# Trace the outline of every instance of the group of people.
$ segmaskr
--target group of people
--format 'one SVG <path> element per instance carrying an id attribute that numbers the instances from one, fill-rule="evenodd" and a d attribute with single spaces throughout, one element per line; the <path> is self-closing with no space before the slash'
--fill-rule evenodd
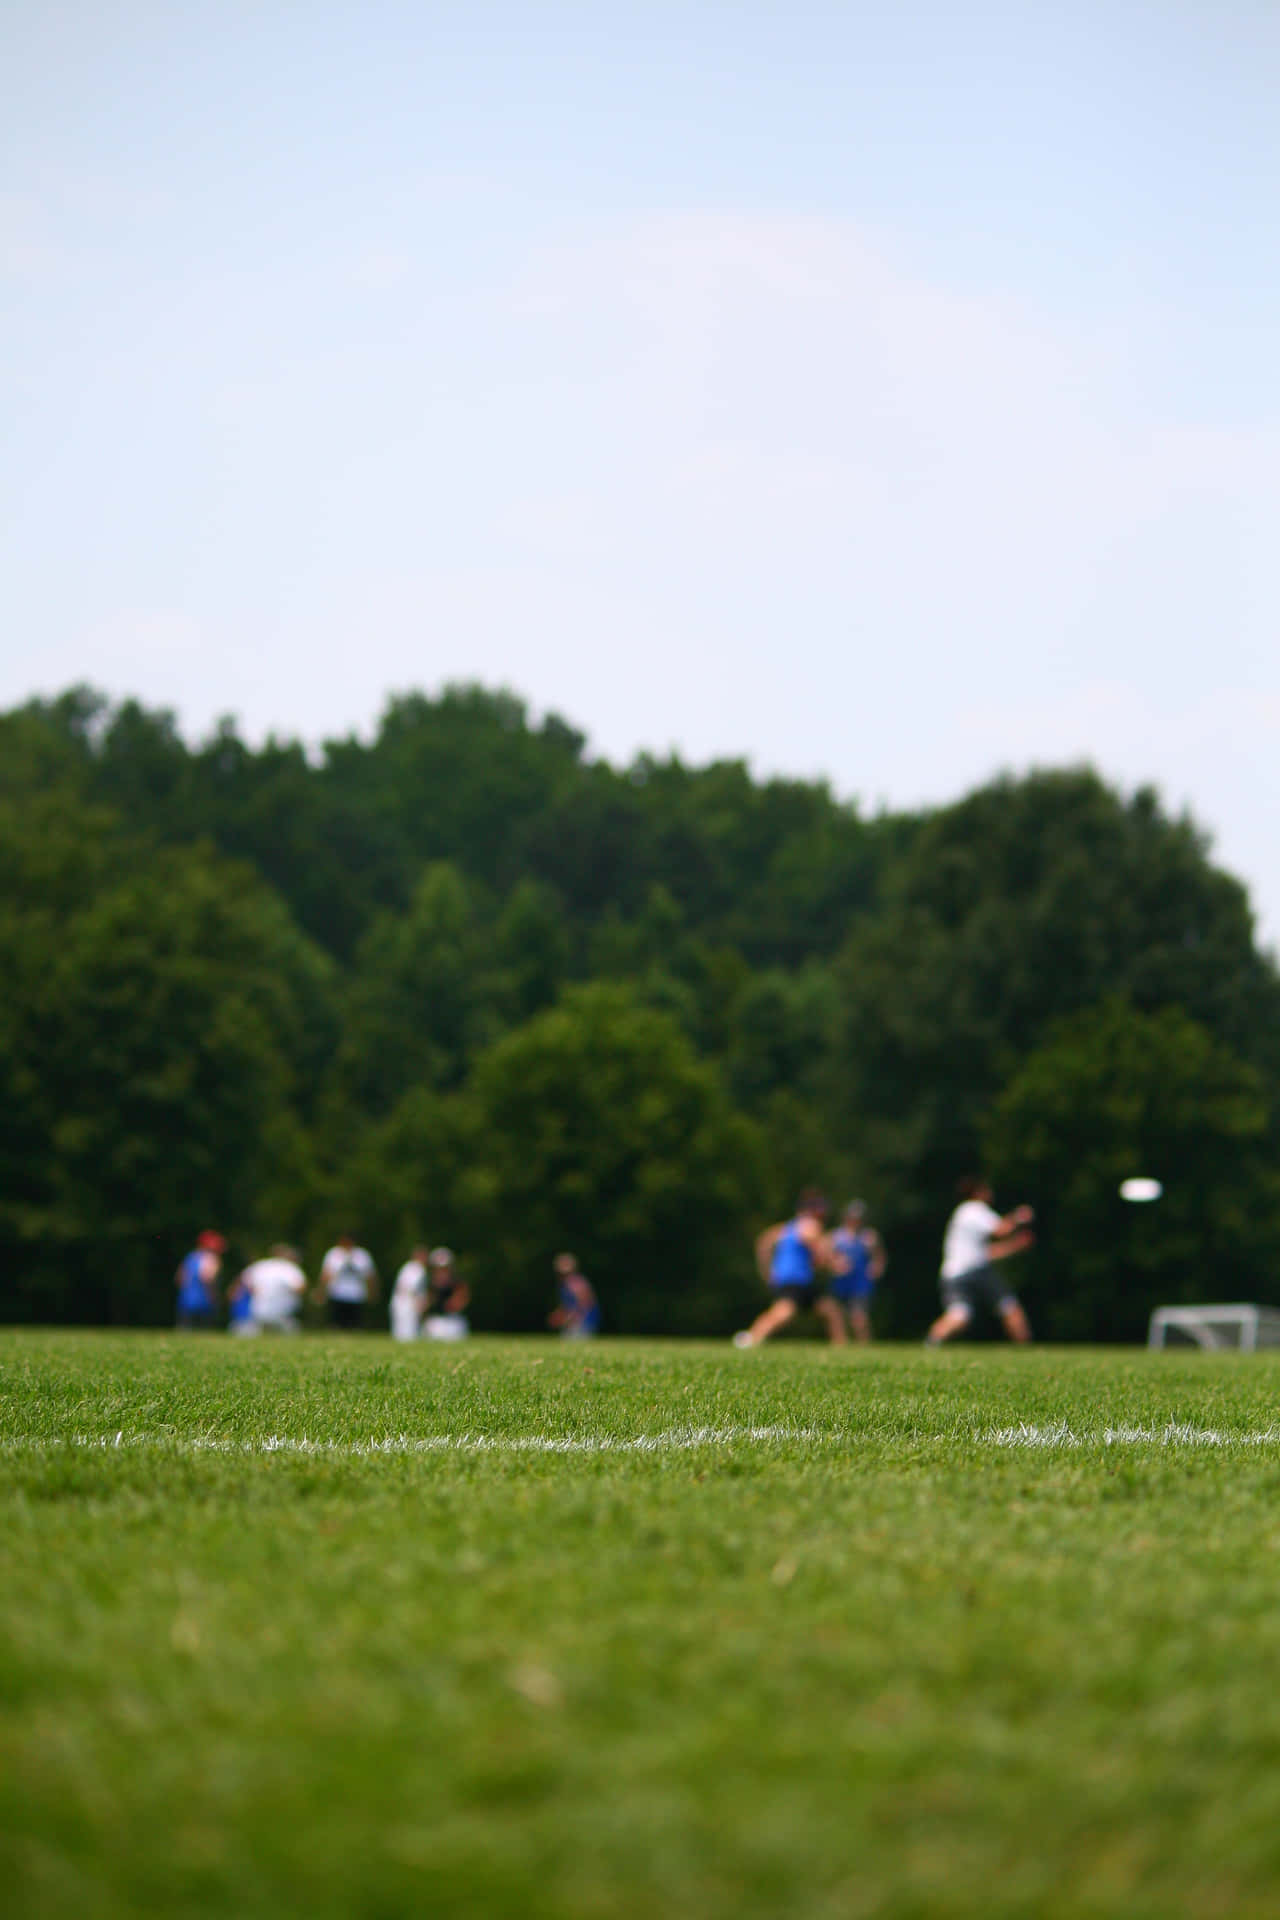
<path id="1" fill-rule="evenodd" d="M 756 1258 L 761 1277 L 770 1290 L 771 1300 L 750 1327 L 734 1335 L 734 1345 L 743 1348 L 759 1345 L 807 1308 L 817 1312 L 832 1344 L 846 1344 L 850 1333 L 862 1343 L 872 1339 L 870 1307 L 875 1287 L 887 1267 L 887 1254 L 878 1232 L 867 1223 L 865 1202 L 850 1201 L 835 1232 L 827 1232 L 828 1202 L 819 1189 L 811 1187 L 801 1192 L 794 1217 L 765 1230 L 756 1241 Z"/>
<path id="2" fill-rule="evenodd" d="M 735 1347 L 757 1347 L 807 1308 L 817 1312 L 832 1343 L 846 1344 L 850 1331 L 860 1342 L 871 1339 L 870 1306 L 876 1284 L 886 1270 L 887 1256 L 879 1234 L 867 1223 L 865 1203 L 851 1200 L 836 1231 L 827 1232 L 828 1202 L 818 1188 L 803 1190 L 792 1218 L 767 1229 L 756 1242 L 757 1265 L 772 1298 L 750 1327 L 734 1335 Z M 959 1183 L 957 1203 L 946 1228 L 940 1277 L 941 1311 L 927 1332 L 926 1345 L 941 1345 L 966 1330 L 981 1309 L 993 1311 L 1011 1339 L 1022 1344 L 1032 1338 L 1028 1318 L 1014 1290 L 997 1275 L 995 1264 L 1033 1245 L 1033 1210 L 1024 1204 L 1003 1217 L 994 1210 L 990 1184 L 982 1177 L 968 1177 Z"/>
<path id="3" fill-rule="evenodd" d="M 470 1288 L 449 1248 L 416 1245 L 397 1273 L 389 1303 L 390 1332 L 396 1340 L 459 1340 L 469 1333 Z M 247 1265 L 225 1291 L 228 1330 L 241 1335 L 298 1331 L 309 1286 L 297 1249 L 279 1242 L 263 1257 Z M 355 1330 L 364 1326 L 368 1308 L 379 1298 L 380 1282 L 373 1256 L 346 1233 L 325 1254 L 311 1299 L 326 1307 L 328 1322 L 335 1330 Z M 180 1264 L 175 1275 L 177 1326 L 186 1330 L 212 1329 L 219 1323 L 222 1294 L 219 1283 L 227 1244 L 220 1232 L 204 1231 Z M 553 1264 L 558 1298 L 548 1322 L 566 1338 L 588 1338 L 600 1329 L 600 1309 L 596 1295 L 571 1253 L 557 1255 Z"/>
<path id="4" fill-rule="evenodd" d="M 806 1309 L 817 1313 L 832 1344 L 871 1340 L 871 1300 L 888 1263 L 885 1247 L 861 1200 L 849 1201 L 835 1230 L 827 1231 L 828 1203 L 817 1187 L 802 1191 L 793 1217 L 763 1231 L 756 1243 L 756 1262 L 771 1299 L 749 1327 L 733 1336 L 735 1347 L 758 1346 Z M 1032 1338 L 1027 1316 L 1016 1294 L 996 1273 L 996 1264 L 1033 1244 L 1033 1209 L 1020 1205 L 1003 1217 L 994 1210 L 990 1185 L 982 1178 L 965 1179 L 945 1233 L 940 1280 L 942 1310 L 928 1331 L 927 1344 L 939 1345 L 963 1332 L 983 1308 L 994 1313 L 1011 1339 L 1022 1343 Z M 470 1289 L 449 1248 L 417 1245 L 397 1273 L 389 1304 L 391 1334 L 399 1340 L 459 1340 L 469 1333 Z M 239 1334 L 297 1330 L 309 1287 L 296 1250 L 282 1242 L 245 1268 L 226 1291 L 229 1329 Z M 326 1307 L 330 1325 L 340 1331 L 360 1328 L 379 1293 L 379 1276 L 371 1254 L 346 1233 L 325 1254 L 312 1298 Z M 217 1325 L 220 1305 L 219 1278 L 227 1243 L 221 1234 L 207 1230 L 179 1266 L 175 1278 L 178 1327 L 193 1329 Z M 553 1264 L 558 1299 L 547 1323 L 567 1339 L 589 1338 L 599 1331 L 602 1314 L 595 1292 L 572 1253 L 561 1253 Z"/>

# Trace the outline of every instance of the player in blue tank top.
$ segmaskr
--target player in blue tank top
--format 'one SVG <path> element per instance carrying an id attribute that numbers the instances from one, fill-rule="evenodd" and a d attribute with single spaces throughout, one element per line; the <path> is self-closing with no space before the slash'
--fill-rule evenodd
<path id="1" fill-rule="evenodd" d="M 748 1329 L 734 1335 L 734 1345 L 745 1348 L 758 1345 L 793 1318 L 803 1308 L 822 1307 L 816 1283 L 818 1268 L 831 1265 L 831 1256 L 824 1232 L 827 1202 L 817 1188 L 807 1188 L 801 1193 L 794 1218 L 765 1230 L 756 1242 L 757 1265 L 773 1296 L 770 1303 Z"/>
<path id="2" fill-rule="evenodd" d="M 598 1300 L 593 1287 L 581 1273 L 575 1255 L 564 1253 L 557 1256 L 554 1263 L 558 1293 L 558 1304 L 549 1317 L 549 1324 L 558 1330 L 563 1338 L 578 1339 L 594 1337 L 600 1330 L 601 1314 Z"/>
<path id="3" fill-rule="evenodd" d="M 887 1261 L 882 1241 L 874 1229 L 865 1224 L 866 1204 L 857 1199 L 846 1206 L 841 1227 L 830 1237 L 834 1274 L 827 1298 L 834 1311 L 824 1314 L 832 1342 L 842 1344 L 846 1341 L 845 1314 L 856 1339 L 864 1343 L 871 1339 L 869 1309 L 875 1285 L 884 1272 Z"/>
<path id="4" fill-rule="evenodd" d="M 206 1230 L 198 1236 L 196 1246 L 180 1263 L 175 1275 L 177 1327 L 184 1330 L 210 1329 L 214 1326 L 218 1303 L 217 1281 L 226 1244 L 222 1234 Z"/>

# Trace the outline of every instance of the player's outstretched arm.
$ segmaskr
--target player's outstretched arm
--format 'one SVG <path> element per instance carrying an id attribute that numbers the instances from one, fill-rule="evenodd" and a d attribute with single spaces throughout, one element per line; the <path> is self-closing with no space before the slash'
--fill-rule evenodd
<path id="1" fill-rule="evenodd" d="M 1002 1218 L 993 1232 L 998 1235 L 1011 1234 L 1031 1225 L 1035 1219 L 1034 1208 L 1024 1204 L 1014 1208 L 1011 1212 Z"/>
<path id="2" fill-rule="evenodd" d="M 888 1263 L 886 1249 L 879 1233 L 875 1229 L 871 1228 L 866 1230 L 866 1242 L 869 1253 L 869 1273 L 872 1280 L 878 1282 L 884 1275 Z"/>
<path id="3" fill-rule="evenodd" d="M 993 1239 L 988 1248 L 989 1259 L 993 1261 L 1008 1258 L 1029 1248 L 1034 1244 L 1035 1236 L 1029 1227 L 1021 1227 L 1006 1235 Z"/>
<path id="4" fill-rule="evenodd" d="M 758 1236 L 755 1245 L 755 1254 L 758 1271 L 762 1280 L 768 1282 L 773 1251 L 777 1241 L 784 1229 L 784 1225 L 780 1223 L 767 1229 Z"/>

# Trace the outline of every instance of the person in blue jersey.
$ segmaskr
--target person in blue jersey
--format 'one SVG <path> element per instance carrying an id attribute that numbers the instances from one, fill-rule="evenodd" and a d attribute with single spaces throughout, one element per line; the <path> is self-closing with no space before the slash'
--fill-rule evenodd
<path id="1" fill-rule="evenodd" d="M 573 1339 L 591 1338 L 599 1332 L 601 1323 L 599 1302 L 591 1283 L 580 1273 L 575 1255 L 563 1252 L 555 1257 L 554 1266 L 558 1291 L 558 1304 L 549 1317 L 548 1325 L 559 1330 L 562 1338 Z"/>
<path id="2" fill-rule="evenodd" d="M 836 1344 L 846 1343 L 845 1316 L 856 1340 L 863 1343 L 871 1341 L 870 1306 L 875 1286 L 885 1271 L 887 1258 L 879 1233 L 866 1223 L 866 1206 L 862 1200 L 852 1200 L 845 1209 L 841 1225 L 830 1238 L 833 1273 L 827 1296 L 836 1311 L 823 1313 L 831 1339 Z"/>
<path id="3" fill-rule="evenodd" d="M 770 1303 L 749 1327 L 733 1336 L 734 1346 L 745 1348 L 759 1345 L 795 1317 L 803 1309 L 817 1309 L 828 1323 L 835 1307 L 819 1287 L 819 1269 L 830 1269 L 834 1261 L 824 1229 L 828 1202 L 818 1189 L 810 1187 L 801 1192 L 793 1218 L 766 1229 L 756 1241 L 756 1257 L 760 1273 L 772 1295 Z"/>
<path id="4" fill-rule="evenodd" d="M 243 1337 L 256 1333 L 253 1317 L 253 1298 L 245 1278 L 241 1274 L 227 1291 L 228 1321 L 227 1330 L 230 1334 Z"/>
<path id="5" fill-rule="evenodd" d="M 218 1307 L 217 1281 L 227 1243 L 221 1234 L 208 1230 L 199 1234 L 195 1248 L 182 1259 L 175 1273 L 176 1305 L 176 1326 L 182 1330 L 208 1330 L 215 1326 Z"/>

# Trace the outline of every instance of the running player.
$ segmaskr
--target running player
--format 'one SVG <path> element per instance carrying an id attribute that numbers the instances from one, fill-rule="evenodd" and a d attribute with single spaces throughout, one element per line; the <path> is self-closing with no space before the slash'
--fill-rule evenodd
<path id="1" fill-rule="evenodd" d="M 227 1243 L 220 1233 L 208 1230 L 199 1234 L 195 1248 L 184 1257 L 175 1273 L 176 1305 L 176 1326 L 182 1330 L 208 1330 L 214 1327 L 218 1304 L 217 1281 Z"/>
<path id="2" fill-rule="evenodd" d="M 598 1300 L 592 1285 L 579 1271 L 576 1257 L 570 1253 L 563 1253 L 555 1257 L 554 1266 L 558 1289 L 559 1303 L 549 1317 L 548 1325 L 559 1330 L 562 1338 L 577 1339 L 593 1337 L 600 1330 L 601 1318 Z"/>
<path id="3" fill-rule="evenodd" d="M 362 1327 L 366 1302 L 377 1297 L 379 1277 L 369 1251 L 357 1245 L 350 1233 L 339 1235 L 336 1244 L 325 1254 L 315 1295 L 316 1300 L 328 1302 L 330 1324 L 337 1330 L 355 1330 Z"/>
<path id="4" fill-rule="evenodd" d="M 390 1321 L 392 1337 L 399 1341 L 415 1340 L 420 1336 L 427 1292 L 427 1266 L 429 1251 L 424 1243 L 414 1247 L 410 1257 L 398 1270 L 390 1302 Z"/>
<path id="5" fill-rule="evenodd" d="M 827 1208 L 826 1198 L 812 1186 L 801 1191 L 793 1219 L 766 1229 L 756 1241 L 756 1259 L 761 1276 L 774 1295 L 770 1304 L 747 1329 L 733 1335 L 733 1345 L 742 1348 L 757 1346 L 792 1319 L 803 1308 L 819 1310 L 829 1327 L 835 1303 L 822 1304 L 827 1297 L 819 1294 L 816 1282 L 817 1267 L 831 1265 L 832 1256 L 823 1231 Z"/>
<path id="6" fill-rule="evenodd" d="M 865 1344 L 872 1338 L 869 1310 L 875 1286 L 885 1272 L 887 1257 L 879 1234 L 866 1223 L 866 1206 L 862 1200 L 852 1200 L 845 1209 L 842 1224 L 831 1237 L 834 1272 L 827 1298 L 835 1304 L 836 1313 L 824 1315 L 833 1344 L 845 1344 L 845 1313 L 856 1340 Z"/>
<path id="7" fill-rule="evenodd" d="M 982 1178 L 969 1178 L 959 1182 L 960 1204 L 956 1207 L 946 1228 L 940 1282 L 943 1311 L 930 1328 L 925 1344 L 938 1345 L 965 1330 L 979 1306 L 987 1306 L 997 1314 L 1010 1338 L 1022 1344 L 1032 1339 L 1028 1319 L 1015 1292 L 995 1275 L 993 1264 L 1033 1245 L 1034 1210 L 1024 1204 L 1003 1217 L 992 1208 L 992 1187 Z"/>

